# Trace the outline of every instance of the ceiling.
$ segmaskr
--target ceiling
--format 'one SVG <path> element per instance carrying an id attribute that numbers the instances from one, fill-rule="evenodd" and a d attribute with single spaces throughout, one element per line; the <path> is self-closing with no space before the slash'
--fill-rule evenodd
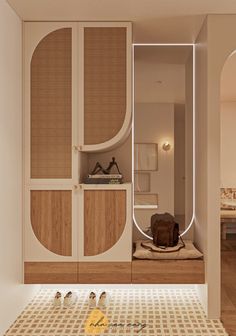
<path id="1" fill-rule="evenodd" d="M 190 43 L 194 42 L 206 14 L 231 14 L 236 13 L 236 0 L 7 0 L 12 7 L 23 20 L 30 21 L 57 21 L 61 20 L 66 21 L 133 21 L 133 36 L 134 42 L 143 43 L 151 42 L 166 43 L 170 42 L 175 43 Z"/>
<path id="2" fill-rule="evenodd" d="M 191 54 L 192 48 L 191 46 L 135 46 L 134 51 L 135 62 L 157 63 L 174 64 L 185 64 L 189 55 Z"/>
<path id="3" fill-rule="evenodd" d="M 193 43 L 199 32 L 205 17 L 208 14 L 236 14 L 236 0 L 3 0 L 8 2 L 10 5 L 23 20 L 28 21 L 129 21 L 133 22 L 133 43 Z M 221 100 L 236 101 L 236 92 L 233 91 L 236 86 L 236 56 L 231 58 L 225 66 L 222 81 L 222 91 Z M 182 58 L 181 53 L 176 59 L 175 63 L 178 63 L 178 57 Z M 167 63 L 172 61 L 167 59 Z"/>

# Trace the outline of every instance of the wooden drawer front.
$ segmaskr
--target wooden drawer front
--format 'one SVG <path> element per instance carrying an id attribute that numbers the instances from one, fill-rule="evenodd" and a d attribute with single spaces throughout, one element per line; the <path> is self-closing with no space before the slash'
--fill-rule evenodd
<path id="1" fill-rule="evenodd" d="M 131 263 L 127 262 L 79 262 L 78 265 L 78 269 L 79 283 L 86 284 L 131 284 Z"/>
<path id="2" fill-rule="evenodd" d="M 150 260 L 132 260 L 132 283 L 139 284 L 146 284 L 150 283 L 155 284 L 204 284 L 204 262 L 201 260 L 156 260 L 154 261 Z"/>
<path id="3" fill-rule="evenodd" d="M 84 30 L 84 144 L 86 145 L 103 143 L 113 138 L 118 133 L 122 126 L 125 118 L 126 110 L 126 39 L 127 29 L 124 27 L 85 27 Z"/>
<path id="4" fill-rule="evenodd" d="M 76 262 L 24 262 L 24 283 L 27 284 L 72 284 L 77 283 L 77 266 L 78 266 Z"/>
<path id="5" fill-rule="evenodd" d="M 31 223 L 34 233 L 41 244 L 49 250 L 59 255 L 68 256 L 72 256 L 72 195 L 71 191 L 49 190 L 35 190 L 31 192 Z"/>
<path id="6" fill-rule="evenodd" d="M 71 178 L 72 165 L 71 161 L 72 153 L 72 127 L 71 125 L 72 113 L 72 28 L 63 28 L 52 32 L 45 36 L 38 44 L 33 54 L 31 64 L 31 162 L 31 178 L 39 179 L 56 178 Z"/>
<path id="7" fill-rule="evenodd" d="M 84 256 L 92 256 L 100 254 L 108 250 L 117 242 L 124 230 L 126 222 L 126 190 L 85 190 L 84 193 Z"/>

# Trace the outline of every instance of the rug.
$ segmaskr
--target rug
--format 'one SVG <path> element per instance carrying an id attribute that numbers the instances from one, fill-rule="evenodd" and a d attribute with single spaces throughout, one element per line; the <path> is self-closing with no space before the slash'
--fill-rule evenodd
<path id="1" fill-rule="evenodd" d="M 68 336 L 75 335 L 79 336 L 92 335 L 123 335 L 170 336 L 219 335 L 223 336 L 228 335 L 221 324 L 220 320 L 210 320 L 206 318 L 205 314 L 198 298 L 197 292 L 193 289 L 148 289 L 108 289 L 111 299 L 108 307 L 103 309 L 96 309 L 88 307 L 87 299 L 90 291 L 85 289 L 77 290 L 72 290 L 77 293 L 77 300 L 72 307 L 68 308 L 61 307 L 55 308 L 52 303 L 55 292 L 53 289 L 42 289 L 34 298 L 7 332 L 5 336 Z M 101 291 L 95 290 L 96 294 L 99 295 Z M 65 295 L 67 291 L 63 289 L 62 293 Z"/>

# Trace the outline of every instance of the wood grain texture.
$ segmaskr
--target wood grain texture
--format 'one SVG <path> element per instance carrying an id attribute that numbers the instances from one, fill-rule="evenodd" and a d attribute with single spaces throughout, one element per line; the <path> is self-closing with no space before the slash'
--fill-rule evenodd
<path id="1" fill-rule="evenodd" d="M 55 31 L 49 34 L 40 41 L 33 54 L 31 62 L 31 178 L 71 178 L 72 164 L 72 127 L 71 125 L 72 117 L 72 33 L 71 28 L 63 28 Z"/>
<path id="2" fill-rule="evenodd" d="M 78 269 L 79 283 L 84 284 L 131 284 L 131 263 L 127 262 L 79 262 L 78 265 Z"/>
<path id="3" fill-rule="evenodd" d="M 226 239 L 227 234 L 229 223 L 231 228 L 232 226 L 232 224 L 236 224 L 236 210 L 222 210 L 222 208 L 220 212 L 221 216 L 221 237 L 223 240 L 227 240 Z"/>
<path id="4" fill-rule="evenodd" d="M 76 262 L 24 262 L 24 283 L 27 284 L 73 284 L 78 282 L 78 273 L 77 266 L 78 266 Z"/>
<path id="5" fill-rule="evenodd" d="M 113 138 L 119 131 L 123 124 L 126 112 L 126 27 L 86 27 L 84 30 L 84 142 L 86 145 L 93 144 L 99 144 L 107 141 Z"/>
<path id="6" fill-rule="evenodd" d="M 204 260 L 140 260 L 132 260 L 132 283 L 141 284 L 200 284 L 204 283 Z"/>
<path id="7" fill-rule="evenodd" d="M 45 191 L 35 190 L 31 192 L 31 223 L 34 233 L 41 244 L 49 250 L 59 255 L 68 256 L 72 256 L 72 195 L 71 191 L 58 191 L 60 190 L 53 191 L 49 190 Z"/>
<path id="8" fill-rule="evenodd" d="M 226 330 L 230 336 L 236 336 L 236 239 L 232 239 L 222 240 L 221 243 L 221 282 L 222 280 L 221 287 L 221 319 Z M 233 235 L 228 235 L 227 238 L 230 236 L 235 236 Z"/>
<path id="9" fill-rule="evenodd" d="M 126 190 L 85 190 L 84 193 L 84 256 L 94 256 L 109 250 L 118 240 L 123 232 L 126 222 Z"/>

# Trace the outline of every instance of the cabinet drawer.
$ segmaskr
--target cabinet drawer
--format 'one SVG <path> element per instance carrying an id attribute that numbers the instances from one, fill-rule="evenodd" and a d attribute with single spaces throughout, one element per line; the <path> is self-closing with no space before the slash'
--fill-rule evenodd
<path id="1" fill-rule="evenodd" d="M 131 263 L 127 262 L 79 262 L 78 265 L 78 271 L 79 283 L 90 284 L 90 283 L 99 284 L 125 284 L 131 283 Z"/>
<path id="2" fill-rule="evenodd" d="M 204 260 L 133 260 L 132 265 L 132 283 L 137 284 L 197 284 L 204 284 Z"/>
<path id="3" fill-rule="evenodd" d="M 27 284 L 72 284 L 77 283 L 77 266 L 78 266 L 76 262 L 24 262 L 24 283 Z"/>

